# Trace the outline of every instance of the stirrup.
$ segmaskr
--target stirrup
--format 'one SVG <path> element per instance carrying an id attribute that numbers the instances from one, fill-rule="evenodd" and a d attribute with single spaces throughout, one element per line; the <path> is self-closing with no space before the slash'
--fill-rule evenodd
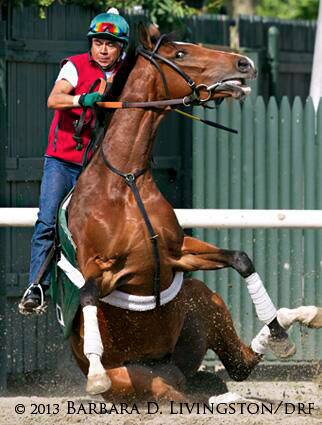
<path id="1" fill-rule="evenodd" d="M 47 301 L 46 303 L 43 289 L 41 285 L 39 284 L 32 284 L 26 289 L 20 302 L 18 305 L 18 310 L 20 314 L 27 315 L 31 315 L 35 314 L 40 315 L 46 312 L 48 307 Z M 31 288 L 35 288 L 39 289 L 40 293 L 40 304 L 38 307 L 34 308 L 31 310 L 26 309 L 24 305 L 23 306 L 23 302 L 26 296 L 30 293 L 31 289 Z"/>

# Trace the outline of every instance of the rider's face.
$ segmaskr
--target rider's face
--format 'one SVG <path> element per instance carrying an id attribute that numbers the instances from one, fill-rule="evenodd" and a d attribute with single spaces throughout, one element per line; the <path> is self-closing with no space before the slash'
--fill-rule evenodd
<path id="1" fill-rule="evenodd" d="M 113 67 L 119 57 L 121 52 L 121 48 L 120 44 L 115 41 L 104 39 L 97 38 L 93 38 L 92 41 L 91 50 L 92 58 L 97 62 L 104 68 L 108 69 Z"/>

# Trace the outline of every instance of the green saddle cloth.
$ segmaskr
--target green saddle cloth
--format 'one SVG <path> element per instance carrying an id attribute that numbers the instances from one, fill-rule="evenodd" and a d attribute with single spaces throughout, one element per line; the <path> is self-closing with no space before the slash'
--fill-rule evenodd
<path id="1" fill-rule="evenodd" d="M 73 321 L 80 304 L 79 288 L 71 281 L 55 261 L 52 266 L 51 283 L 50 289 L 53 302 L 56 307 L 56 312 L 58 321 L 62 329 L 64 337 L 67 338 L 71 335 Z M 57 229 L 61 252 L 68 261 L 76 268 L 78 268 L 76 257 L 76 247 L 73 241 L 67 226 L 67 205 L 72 195 L 73 189 L 62 202 L 59 208 L 57 216 Z"/>

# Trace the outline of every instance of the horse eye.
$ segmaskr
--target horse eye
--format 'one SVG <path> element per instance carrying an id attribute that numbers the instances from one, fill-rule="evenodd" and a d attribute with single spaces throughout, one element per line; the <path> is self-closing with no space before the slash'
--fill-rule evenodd
<path id="1" fill-rule="evenodd" d="M 183 51 L 177 51 L 175 57 L 181 59 L 179 58 L 183 58 L 185 54 Z"/>

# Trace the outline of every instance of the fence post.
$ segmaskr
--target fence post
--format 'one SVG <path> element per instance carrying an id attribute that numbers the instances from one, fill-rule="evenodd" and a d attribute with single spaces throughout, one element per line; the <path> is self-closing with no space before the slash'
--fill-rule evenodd
<path id="1" fill-rule="evenodd" d="M 268 51 L 269 73 L 269 96 L 276 96 L 278 89 L 279 55 L 279 29 L 275 26 L 271 26 L 268 31 Z"/>
<path id="2" fill-rule="evenodd" d="M 6 29 L 6 22 L 3 18 L 1 11 L 0 14 L 0 185 L 2 189 L 0 193 L 0 205 L 4 206 L 5 200 L 5 186 L 6 178 L 5 165 L 7 134 L 7 122 L 6 93 L 6 66 L 5 51 Z M 6 334 L 6 306 L 7 302 L 6 295 L 6 281 L 5 277 L 6 271 L 5 259 L 6 257 L 3 252 L 0 256 L 0 394 L 5 394 L 7 387 L 7 367 Z M 0 246 L 4 248 L 7 229 L 0 229 Z"/>

